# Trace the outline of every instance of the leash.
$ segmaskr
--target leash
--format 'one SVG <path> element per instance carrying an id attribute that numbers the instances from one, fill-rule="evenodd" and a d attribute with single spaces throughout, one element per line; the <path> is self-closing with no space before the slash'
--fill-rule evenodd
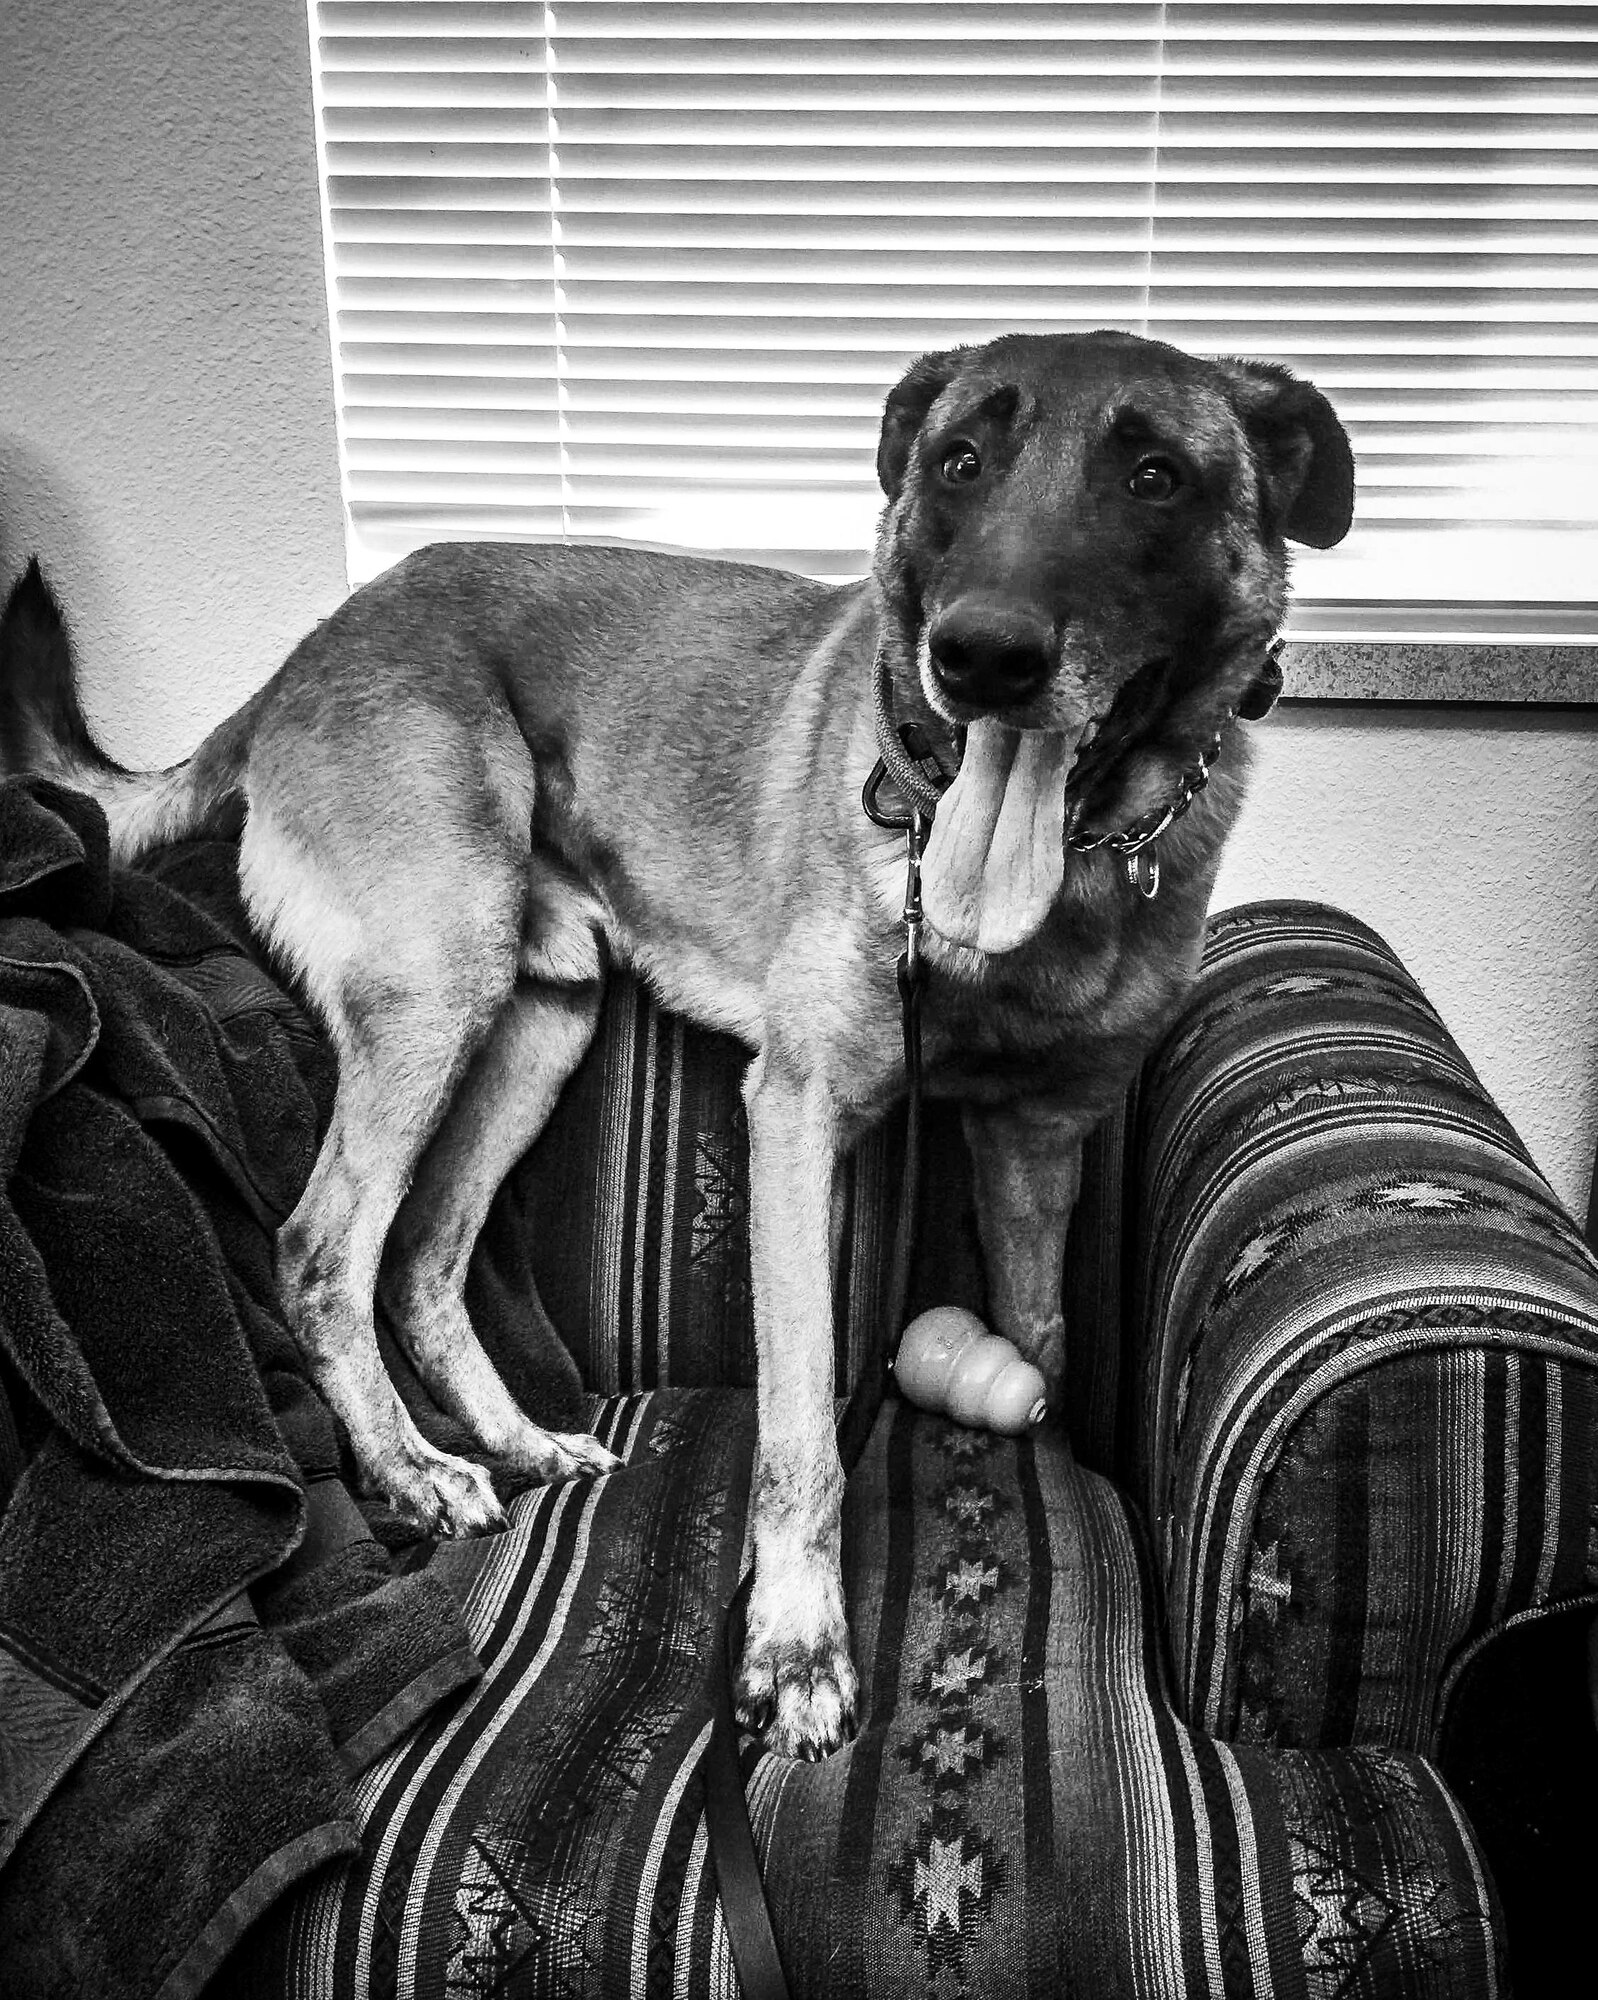
<path id="1" fill-rule="evenodd" d="M 879 757 L 862 790 L 862 808 L 875 825 L 904 834 L 906 844 L 905 943 L 896 968 L 907 1092 L 905 1151 L 884 1328 L 837 1424 L 838 1451 L 846 1477 L 855 1469 L 887 1391 L 890 1349 L 903 1325 L 920 1205 L 923 1083 L 921 1013 L 928 972 L 922 945 L 921 859 L 939 799 L 951 782 L 916 723 L 893 724 L 885 643 L 878 643 L 873 690 Z M 753 1569 L 740 1582 L 727 1608 L 719 1656 L 712 1666 L 712 1727 L 703 1763 L 707 1835 L 728 1941 L 744 2000 L 791 2000 L 791 1992 L 771 1918 L 739 1758 L 740 1734 L 732 1697 L 746 1633 Z M 1123 858 L 1130 887 L 1147 900 L 1159 893 L 1158 841 L 1204 789 L 1225 728 L 1235 719 L 1258 720 L 1272 707 L 1282 688 L 1281 639 L 1274 641 L 1254 681 L 1198 759 L 1183 773 L 1172 799 L 1125 828 L 1094 835 L 1071 832 L 1067 844 L 1082 853 L 1108 847 Z M 899 813 L 883 804 L 882 789 L 891 780 L 905 805 Z"/>
<path id="2" fill-rule="evenodd" d="M 790 2000 L 790 1991 L 775 1937 L 750 1818 L 739 1756 L 739 1734 L 732 1694 L 743 1648 L 747 1606 L 754 1575 L 752 1567 L 740 1582 L 726 1610 L 720 1658 L 712 1664 L 712 1730 L 703 1761 L 707 1839 L 714 1867 L 727 1936 L 744 2000 Z"/>

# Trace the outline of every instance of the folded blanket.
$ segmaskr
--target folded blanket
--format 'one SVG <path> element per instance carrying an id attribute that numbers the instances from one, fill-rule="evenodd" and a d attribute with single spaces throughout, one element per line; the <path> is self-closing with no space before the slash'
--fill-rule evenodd
<path id="1" fill-rule="evenodd" d="M 479 1673 L 452 1597 L 427 1574 L 397 1574 L 340 1480 L 339 1437 L 302 1373 L 272 1285 L 272 1234 L 304 1185 L 329 1100 L 331 1064 L 293 1002 L 192 899 L 148 875 L 110 869 L 104 819 L 94 802 L 39 779 L 0 785 L 0 1402 L 11 1391 L 23 1464 L 0 1519 L 0 1994 L 34 1996 L 194 1995 L 245 1925 L 306 1870 L 358 1846 L 349 1781 L 428 1708 Z M 234 898 L 230 849 L 177 864 L 209 878 L 223 915 Z"/>

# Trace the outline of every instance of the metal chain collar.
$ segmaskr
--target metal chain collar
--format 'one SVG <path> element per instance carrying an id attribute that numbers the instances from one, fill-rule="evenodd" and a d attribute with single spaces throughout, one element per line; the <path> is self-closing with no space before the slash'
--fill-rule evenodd
<path id="1" fill-rule="evenodd" d="M 1066 845 L 1074 851 L 1088 853 L 1107 848 L 1123 858 L 1129 885 L 1147 900 L 1157 895 L 1160 883 L 1160 863 L 1156 843 L 1172 824 L 1183 816 L 1209 781 L 1209 772 L 1221 749 L 1222 733 L 1217 731 L 1207 748 L 1199 753 L 1197 761 L 1181 774 L 1174 796 L 1162 807 L 1153 808 L 1125 828 L 1096 833 L 1068 832 Z M 1235 720 L 1236 710 L 1229 712 L 1221 730 Z"/>

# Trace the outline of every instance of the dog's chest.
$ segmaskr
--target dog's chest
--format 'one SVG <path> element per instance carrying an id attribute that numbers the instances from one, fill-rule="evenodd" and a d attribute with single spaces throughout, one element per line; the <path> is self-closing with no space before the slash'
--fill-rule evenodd
<path id="1" fill-rule="evenodd" d="M 968 953 L 952 965 L 934 942 L 922 1008 L 928 1089 L 935 1094 L 996 1100 L 1022 1093 L 1047 1092 L 1087 1104 L 1103 1103 L 1122 1084 L 1170 1019 L 1197 966 L 1201 917 L 1187 924 L 1128 904 L 1122 909 L 1112 905 L 1111 920 L 1061 909 L 1035 945 L 1009 957 L 974 966 Z"/>

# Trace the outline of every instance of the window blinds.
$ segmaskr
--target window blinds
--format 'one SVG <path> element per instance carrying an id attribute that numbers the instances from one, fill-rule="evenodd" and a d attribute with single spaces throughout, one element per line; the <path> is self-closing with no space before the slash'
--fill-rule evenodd
<path id="1" fill-rule="evenodd" d="M 882 397 L 915 353 L 1004 331 L 1126 326 L 1194 350 L 1285 359 L 1329 392 L 1353 434 L 1360 467 L 1359 527 L 1342 550 L 1300 559 L 1298 629 L 1307 636 L 1586 636 L 1598 626 L 1598 7 L 1351 0 L 807 0 L 309 0 L 351 572 L 357 582 L 421 541 L 466 535 L 623 539 L 716 550 L 835 576 L 864 572 L 879 499 L 872 468 Z"/>

